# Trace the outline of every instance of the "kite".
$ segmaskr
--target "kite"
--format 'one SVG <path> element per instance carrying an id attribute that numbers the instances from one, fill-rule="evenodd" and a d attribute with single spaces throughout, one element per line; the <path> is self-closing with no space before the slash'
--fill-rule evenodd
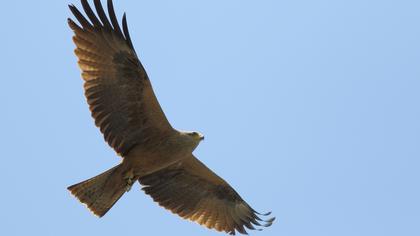
<path id="1" fill-rule="evenodd" d="M 246 234 L 245 228 L 256 230 L 255 226 L 270 226 L 275 217 L 265 220 L 260 218 L 269 214 L 261 214 L 250 207 L 228 183 L 208 168 L 192 154 L 195 149 L 205 137 L 198 132 L 187 132 L 174 129 L 168 121 L 158 102 L 147 74 L 136 54 L 128 31 L 126 15 L 123 15 L 121 29 L 114 11 L 112 0 L 107 1 L 108 16 L 104 11 L 100 0 L 94 0 L 96 15 L 86 0 L 81 0 L 82 6 L 87 18 L 73 5 L 68 5 L 78 23 L 69 18 L 67 23 L 74 32 L 73 40 L 76 46 L 75 52 L 84 82 L 85 96 L 96 125 L 102 133 L 106 142 L 123 158 L 120 164 L 94 177 L 69 187 L 68 190 L 91 210 L 96 216 L 103 217 L 125 192 L 129 191 L 132 185 L 137 181 L 143 186 L 142 190 L 161 206 L 180 216 L 215 230 L 233 234 L 237 232 Z"/>

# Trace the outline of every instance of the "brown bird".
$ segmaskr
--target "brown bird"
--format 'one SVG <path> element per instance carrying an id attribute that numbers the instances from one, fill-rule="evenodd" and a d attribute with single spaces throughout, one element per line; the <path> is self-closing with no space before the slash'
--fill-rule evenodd
<path id="1" fill-rule="evenodd" d="M 68 18 L 68 24 L 75 34 L 73 40 L 77 47 L 75 50 L 82 73 L 86 98 L 95 123 L 103 134 L 106 141 L 122 158 L 122 162 L 109 170 L 92 178 L 67 188 L 97 216 L 102 217 L 137 180 L 143 186 L 142 190 L 153 198 L 158 204 L 180 216 L 210 228 L 232 234 L 236 231 L 245 234 L 245 227 L 253 230 L 257 226 L 270 226 L 275 219 L 263 220 L 257 215 L 269 215 L 259 213 L 252 209 L 227 182 L 214 173 L 195 157 L 192 153 L 204 136 L 197 132 L 185 132 L 174 129 L 167 120 L 155 96 L 149 79 L 133 47 L 128 30 L 125 13 L 122 19 L 122 30 L 119 25 L 114 11 L 112 1 L 108 0 L 108 17 L 99 0 L 94 0 L 96 15 L 86 0 L 80 0 L 88 19 L 73 5 L 68 5 L 79 24 Z"/>

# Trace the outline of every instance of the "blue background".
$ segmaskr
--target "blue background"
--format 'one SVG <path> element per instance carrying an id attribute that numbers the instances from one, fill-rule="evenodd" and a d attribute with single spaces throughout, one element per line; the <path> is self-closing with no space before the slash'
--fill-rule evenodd
<path id="1" fill-rule="evenodd" d="M 210 1 L 179 0 L 133 1 L 114 1 L 118 17 L 126 10 L 134 45 L 151 79 L 160 103 L 175 128 L 201 131 L 207 138 L 194 153 L 206 164 L 225 179 L 256 209 L 262 211 L 272 210 L 277 219 L 272 227 L 253 235 L 351 236 L 358 235 L 420 235 L 420 123 L 420 23 L 420 1 L 357 0 L 341 1 L 214 0 Z M 1 189 L 0 235 L 217 235 L 211 231 L 173 215 L 157 205 L 135 185 L 102 220 L 97 218 L 66 191 L 67 186 L 93 176 L 117 164 L 120 160 L 107 145 L 93 123 L 83 94 L 82 83 L 66 18 L 70 16 L 67 3 L 81 4 L 76 1 L 2 1 L 1 6 L 0 64 L 1 68 L 0 105 Z"/>

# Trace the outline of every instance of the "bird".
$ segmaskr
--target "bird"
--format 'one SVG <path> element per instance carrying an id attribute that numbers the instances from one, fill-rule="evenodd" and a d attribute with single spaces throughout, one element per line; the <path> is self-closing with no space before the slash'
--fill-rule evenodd
<path id="1" fill-rule="evenodd" d="M 185 219 L 190 220 L 211 229 L 230 234 L 240 233 L 247 234 L 246 229 L 258 230 L 271 225 L 276 217 L 265 219 L 271 212 L 263 214 L 256 211 L 225 181 L 194 156 L 193 152 L 204 138 L 201 133 L 194 131 L 181 131 L 172 127 L 159 104 L 154 92 L 149 78 L 133 46 L 128 29 L 126 14 L 122 16 L 122 29 L 116 17 L 112 0 L 107 0 L 107 16 L 100 0 L 94 0 L 95 13 L 87 0 L 81 0 L 81 4 L 86 16 L 73 4 L 68 5 L 76 21 L 68 17 L 68 24 L 74 34 L 72 39 L 76 46 L 75 52 L 83 81 L 85 96 L 95 123 L 103 135 L 105 140 L 121 158 L 121 163 L 110 169 L 94 177 L 68 187 L 69 191 L 94 214 L 99 217 L 104 216 L 125 192 L 129 191 L 134 183 L 139 182 L 143 191 L 161 206 Z"/>

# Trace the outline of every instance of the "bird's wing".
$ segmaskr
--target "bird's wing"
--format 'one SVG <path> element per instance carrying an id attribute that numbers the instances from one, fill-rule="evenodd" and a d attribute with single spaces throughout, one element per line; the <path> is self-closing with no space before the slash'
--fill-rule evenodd
<path id="1" fill-rule="evenodd" d="M 259 214 L 249 206 L 229 184 L 213 172 L 196 158 L 192 157 L 139 179 L 145 193 L 151 196 L 153 200 L 163 207 L 184 218 L 196 222 L 209 228 L 213 228 L 219 231 L 224 231 L 231 234 L 235 234 L 235 230 L 246 235 L 245 226 L 249 229 L 255 229 L 255 226 L 269 226 L 273 222 L 274 218 L 265 221 L 265 223 L 261 224 L 262 219 L 258 216 Z"/>
<path id="2" fill-rule="evenodd" d="M 95 0 L 94 3 L 97 14 L 94 13 L 86 0 L 82 0 L 81 2 L 88 19 L 73 5 L 68 6 L 80 25 L 68 18 L 69 27 L 75 32 L 73 39 L 77 47 L 75 51 L 84 81 L 85 94 L 95 123 L 100 129 L 109 145 L 118 153 L 123 156 L 135 145 L 141 145 L 151 139 L 158 139 L 164 134 L 170 132 L 172 128 L 165 116 L 155 96 L 149 79 L 135 52 L 129 34 L 125 14 L 122 20 L 122 31 L 119 25 L 114 11 L 112 1 L 108 0 L 108 18 L 99 0 Z"/>

